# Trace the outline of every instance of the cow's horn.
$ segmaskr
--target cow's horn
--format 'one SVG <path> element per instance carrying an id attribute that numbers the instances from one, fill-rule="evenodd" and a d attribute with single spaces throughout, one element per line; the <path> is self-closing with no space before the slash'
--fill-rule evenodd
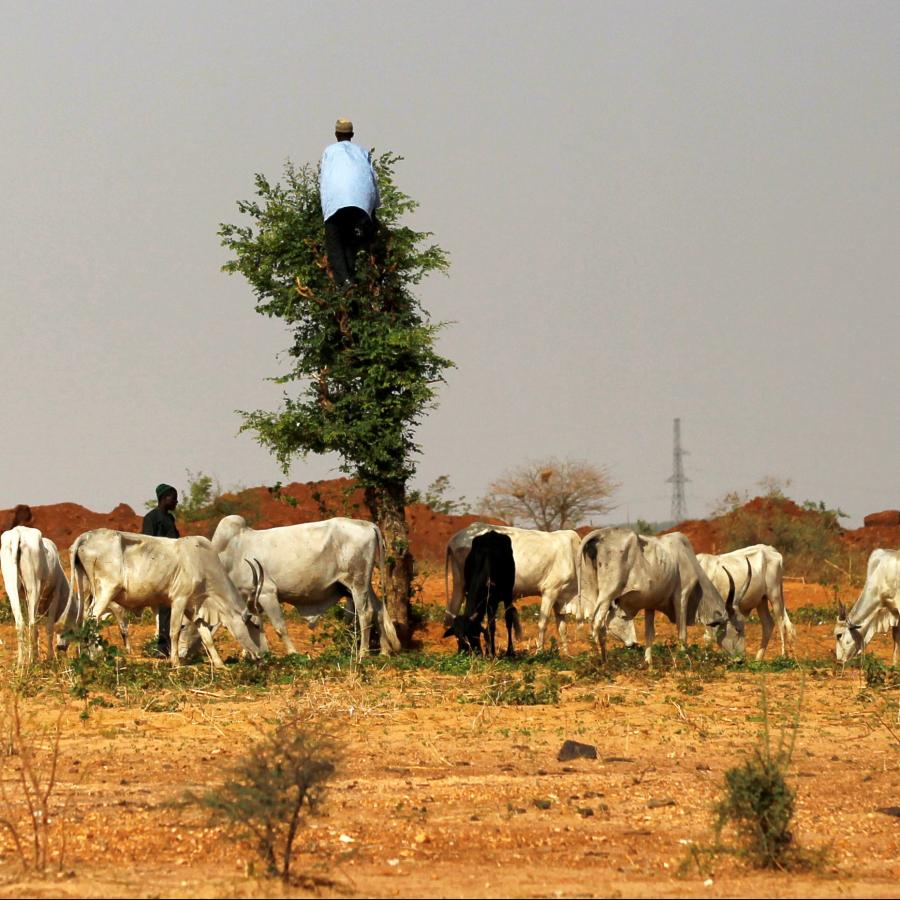
<path id="1" fill-rule="evenodd" d="M 740 606 L 750 588 L 752 580 L 752 567 L 748 556 L 746 560 L 748 572 L 747 576 L 747 580 L 741 592 L 740 596 L 736 601 L 736 605 Z"/>
<path id="2" fill-rule="evenodd" d="M 838 601 L 838 621 L 845 621 L 847 617 L 847 610 L 845 605 L 842 601 Z"/>
<path id="3" fill-rule="evenodd" d="M 260 611 L 259 598 L 263 587 L 264 577 L 263 567 L 257 558 L 252 559 L 244 559 L 252 571 L 253 581 L 253 596 L 251 602 L 255 611 Z"/>
<path id="4" fill-rule="evenodd" d="M 725 601 L 726 610 L 729 615 L 734 611 L 734 598 L 736 589 L 734 580 L 729 570 L 723 566 L 723 568 L 728 579 L 729 585 L 728 595 Z"/>

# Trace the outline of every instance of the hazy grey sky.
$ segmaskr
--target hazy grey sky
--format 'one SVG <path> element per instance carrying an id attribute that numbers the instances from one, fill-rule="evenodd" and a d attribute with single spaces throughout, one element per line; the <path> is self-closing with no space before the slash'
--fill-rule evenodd
<path id="1" fill-rule="evenodd" d="M 185 468 L 213 473 L 225 484 L 273 482 L 278 469 L 249 435 L 238 436 L 235 409 L 277 406 L 281 389 L 262 380 L 283 370 L 275 356 L 289 341 L 281 325 L 258 316 L 245 282 L 222 274 L 217 225 L 236 218 L 235 201 L 251 197 L 254 172 L 278 177 L 284 160 L 317 161 L 339 115 L 354 119 L 359 143 L 404 154 L 397 181 L 422 204 L 414 224 L 433 231 L 452 257 L 450 276 L 426 281 L 420 296 L 436 320 L 450 321 L 440 349 L 458 363 L 421 433 L 420 485 L 446 472 L 459 492 L 475 498 L 506 467 L 550 453 L 606 463 L 621 485 L 614 519 L 668 517 L 672 417 L 682 417 L 690 513 L 705 514 L 714 498 L 771 474 L 793 479 L 792 494 L 840 505 L 854 516 L 900 503 L 897 322 L 900 273 L 900 5 L 895 2 L 469 3 L 154 3 L 8 3 L 0 36 L 2 213 L 3 441 L 0 506 L 73 500 L 98 508 L 144 501 L 160 479 L 183 485 Z M 333 475 L 335 460 L 312 457 L 295 465 L 290 477 L 303 480 Z"/>

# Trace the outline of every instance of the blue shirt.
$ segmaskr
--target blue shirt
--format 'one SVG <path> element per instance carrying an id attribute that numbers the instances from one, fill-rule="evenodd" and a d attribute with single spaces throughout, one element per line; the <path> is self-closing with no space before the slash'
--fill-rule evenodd
<path id="1" fill-rule="evenodd" d="M 349 141 L 336 142 L 326 147 L 321 161 L 320 184 L 320 194 L 323 216 L 326 221 L 341 208 L 356 207 L 363 210 L 371 217 L 374 211 L 381 203 L 375 174 L 366 151 Z"/>

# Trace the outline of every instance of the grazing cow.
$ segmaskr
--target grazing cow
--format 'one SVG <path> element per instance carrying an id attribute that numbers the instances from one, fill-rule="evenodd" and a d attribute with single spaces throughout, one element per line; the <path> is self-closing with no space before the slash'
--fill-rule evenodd
<path id="1" fill-rule="evenodd" d="M 504 603 L 508 638 L 506 656 L 513 656 L 513 630 L 521 640 L 521 626 L 517 612 L 513 604 L 513 594 L 516 572 L 510 535 L 489 531 L 474 538 L 464 566 L 464 585 L 465 603 L 464 614 L 456 616 L 444 636 L 456 635 L 460 651 L 481 653 L 481 634 L 485 633 L 488 655 L 496 656 L 495 634 L 497 610 L 500 602 Z M 485 615 L 489 626 L 484 628 Z"/>
<path id="2" fill-rule="evenodd" d="M 765 653 L 775 625 L 778 625 L 782 656 L 786 653 L 785 640 L 785 630 L 791 643 L 795 637 L 795 629 L 789 618 L 784 602 L 783 591 L 783 556 L 771 546 L 759 544 L 720 555 L 697 554 L 697 559 L 706 574 L 724 600 L 730 590 L 737 590 L 741 596 L 740 602 L 735 604 L 735 615 L 746 617 L 755 609 L 759 616 L 762 627 L 761 646 L 756 655 L 756 660 L 761 660 Z"/>
<path id="3" fill-rule="evenodd" d="M 86 597 L 91 596 L 90 616 L 99 619 L 113 601 L 128 610 L 165 605 L 172 608 L 170 631 L 171 641 L 170 660 L 173 666 L 179 665 L 178 638 L 183 616 L 193 622 L 214 665 L 220 668 L 224 665 L 213 644 L 209 627 L 200 609 L 204 606 L 213 611 L 249 654 L 258 659 L 267 649 L 258 616 L 253 615 L 226 573 L 224 567 L 207 539 L 194 536 L 176 539 L 161 538 L 102 529 L 81 534 L 71 547 L 72 594 L 82 608 Z M 258 594 L 264 575 L 256 562 L 244 561 L 252 571 Z"/>
<path id="4" fill-rule="evenodd" d="M 16 625 L 18 646 L 17 663 L 20 667 L 38 659 L 38 637 L 36 624 L 39 617 L 45 617 L 48 654 L 51 659 L 55 654 L 54 630 L 62 631 L 76 623 L 77 610 L 69 604 L 69 587 L 55 544 L 37 529 L 18 525 L 0 535 L 0 568 Z M 61 648 L 65 643 L 58 637 Z"/>
<path id="5" fill-rule="evenodd" d="M 662 612 L 677 625 L 679 640 L 684 643 L 687 638 L 687 626 L 697 622 L 715 629 L 717 641 L 729 652 L 738 654 L 744 651 L 743 622 L 733 617 L 734 585 L 724 602 L 701 568 L 687 538 L 681 532 L 655 537 L 640 536 L 628 529 L 604 528 L 592 531 L 582 540 L 579 557 L 579 617 L 588 619 L 602 657 L 606 659 L 606 631 L 618 612 L 631 620 L 640 609 L 645 613 L 645 661 L 651 666 L 656 611 Z"/>
<path id="6" fill-rule="evenodd" d="M 513 527 L 474 523 L 453 535 L 448 543 L 445 558 L 445 587 L 447 602 L 444 625 L 451 626 L 462 605 L 465 562 L 475 538 L 489 530 L 510 536 L 515 563 L 515 582 L 513 599 L 529 596 L 540 596 L 541 602 L 538 624 L 537 649 L 543 649 L 547 624 L 551 611 L 555 617 L 562 651 L 568 654 L 568 643 L 564 607 L 578 595 L 576 563 L 580 539 L 576 531 L 568 530 L 548 532 Z M 617 616 L 611 624 L 610 631 L 627 644 L 635 643 L 633 624 Z M 448 570 L 452 575 L 452 593 L 448 584 Z"/>
<path id="7" fill-rule="evenodd" d="M 351 598 L 360 624 L 360 655 L 368 654 L 372 620 L 377 616 L 382 655 L 401 648 L 393 623 L 383 604 L 371 587 L 376 561 L 380 566 L 384 585 L 384 544 L 380 531 L 372 522 L 338 517 L 324 521 L 258 530 L 250 528 L 242 516 L 230 515 L 218 522 L 211 543 L 240 593 L 247 598 L 254 592 L 250 574 L 242 560 L 249 558 L 257 559 L 262 565 L 265 575 L 258 601 L 290 654 L 297 652 L 286 629 L 279 603 L 292 604 L 311 623 L 346 596 Z"/>
<path id="8" fill-rule="evenodd" d="M 874 549 L 868 560 L 866 581 L 861 593 L 848 614 L 844 604 L 840 603 L 835 635 L 837 660 L 844 663 L 861 654 L 873 636 L 891 630 L 893 639 L 892 665 L 897 666 L 900 661 L 900 550 Z"/>

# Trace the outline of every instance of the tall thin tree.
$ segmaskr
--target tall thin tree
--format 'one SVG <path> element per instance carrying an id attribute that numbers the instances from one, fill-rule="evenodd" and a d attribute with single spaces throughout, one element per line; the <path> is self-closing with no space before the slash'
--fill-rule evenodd
<path id="1" fill-rule="evenodd" d="M 364 490 L 366 503 L 387 544 L 387 606 L 402 638 L 408 637 L 412 564 L 405 510 L 407 485 L 416 468 L 415 430 L 426 412 L 435 405 L 437 385 L 452 362 L 435 352 L 436 333 L 443 326 L 432 322 L 412 290 L 428 273 L 448 269 L 446 252 L 430 241 L 431 233 L 413 230 L 406 222 L 418 204 L 394 184 L 394 169 L 401 157 L 385 152 L 374 160 L 382 201 L 375 240 L 359 260 L 356 286 L 346 290 L 335 284 L 327 267 L 317 167 L 285 165 L 282 183 L 272 183 L 260 174 L 255 177 L 255 199 L 237 204 L 249 223 L 220 225 L 219 236 L 232 255 L 223 270 L 242 274 L 251 284 L 259 313 L 284 320 L 292 334 L 290 370 L 272 380 L 296 389 L 285 393 L 279 410 L 242 412 L 244 430 L 255 432 L 258 441 L 275 455 L 286 473 L 293 458 L 312 453 L 337 452 L 341 470 L 355 478 Z"/>

